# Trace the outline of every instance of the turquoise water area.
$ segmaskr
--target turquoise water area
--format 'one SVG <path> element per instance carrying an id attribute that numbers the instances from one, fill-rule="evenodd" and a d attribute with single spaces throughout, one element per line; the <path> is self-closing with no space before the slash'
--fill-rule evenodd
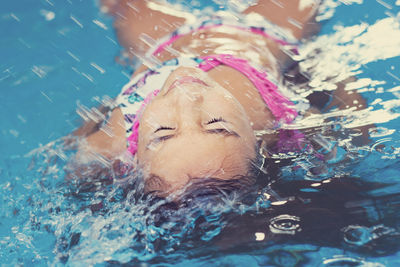
<path id="1" fill-rule="evenodd" d="M 100 12 L 96 1 L 68 0 L 46 0 L 38 1 L 18 0 L 4 2 L 0 9 L 1 54 L 0 69 L 0 152 L 0 264 L 5 266 L 90 265 L 106 266 L 139 265 L 218 266 L 223 265 L 244 266 L 398 266 L 400 262 L 399 176 L 400 56 L 399 16 L 400 4 L 399 0 L 327 1 L 320 17 L 322 26 L 319 36 L 301 47 L 300 66 L 309 73 L 313 90 L 332 87 L 336 77 L 346 74 L 356 76 L 359 82 L 351 86 L 367 100 L 369 108 L 366 112 L 331 113 L 307 121 L 308 125 L 332 125 L 333 131 L 339 133 L 336 142 L 347 158 L 330 162 L 322 174 L 311 173 L 317 161 L 306 154 L 280 168 L 279 181 L 271 187 L 264 187 L 245 196 L 229 195 L 216 203 L 206 200 L 194 207 L 175 207 L 171 203 L 143 198 L 138 190 L 107 183 L 108 177 L 100 176 L 91 184 L 74 183 L 65 179 L 65 167 L 75 151 L 64 149 L 61 138 L 75 129 L 81 122 L 76 110 L 95 107 L 107 96 L 114 97 L 129 79 L 132 67 L 115 62 L 122 52 L 114 33 L 111 19 Z M 349 142 L 358 135 L 349 126 L 372 124 L 369 143 L 357 146 Z M 230 6 L 224 1 L 193 2 L 196 8 L 226 9 Z M 316 50 L 320 51 L 316 59 L 306 56 Z M 189 0 L 182 3 L 189 9 Z"/>

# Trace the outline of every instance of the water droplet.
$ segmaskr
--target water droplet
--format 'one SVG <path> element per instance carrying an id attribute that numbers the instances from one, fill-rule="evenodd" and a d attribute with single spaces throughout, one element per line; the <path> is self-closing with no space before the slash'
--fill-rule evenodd
<path id="1" fill-rule="evenodd" d="M 96 19 L 94 20 L 92 20 L 92 22 L 101 28 L 105 30 L 108 30 L 108 27 L 102 22 Z"/>
<path id="2" fill-rule="evenodd" d="M 54 19 L 55 18 L 55 14 L 54 12 L 42 9 L 41 11 L 40 9 L 40 14 L 44 17 L 46 21 L 50 21 Z"/>
<path id="3" fill-rule="evenodd" d="M 301 231 L 300 222 L 300 218 L 296 216 L 285 214 L 277 216 L 271 219 L 269 223 L 269 228 L 272 233 L 279 234 L 288 234 L 293 235 L 300 231 Z"/>
<path id="4" fill-rule="evenodd" d="M 83 28 L 83 24 L 76 18 L 72 15 L 70 15 L 70 18 L 81 28 Z"/>
<path id="5" fill-rule="evenodd" d="M 255 233 L 256 241 L 263 241 L 265 238 L 265 233 L 261 232 L 257 232 Z"/>

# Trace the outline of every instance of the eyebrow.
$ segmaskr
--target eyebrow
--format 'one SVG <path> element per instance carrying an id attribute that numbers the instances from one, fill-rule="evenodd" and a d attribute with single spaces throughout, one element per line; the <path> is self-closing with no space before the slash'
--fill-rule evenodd
<path id="1" fill-rule="evenodd" d="M 227 136 L 234 136 L 238 138 L 240 138 L 240 135 L 236 132 L 232 130 L 229 130 L 225 128 L 217 128 L 215 129 L 209 129 L 205 130 L 205 133 L 212 134 L 217 134 Z"/>
<path id="2" fill-rule="evenodd" d="M 236 132 L 232 130 L 228 130 L 224 128 L 219 128 L 215 129 L 207 129 L 203 132 L 206 134 L 212 134 L 224 136 L 233 136 L 237 138 L 238 138 L 242 137 Z M 179 135 L 177 134 L 170 134 L 172 135 L 168 135 L 156 138 L 152 140 L 147 144 L 146 149 L 147 150 L 151 144 L 170 140 L 171 139 L 175 138 Z"/>

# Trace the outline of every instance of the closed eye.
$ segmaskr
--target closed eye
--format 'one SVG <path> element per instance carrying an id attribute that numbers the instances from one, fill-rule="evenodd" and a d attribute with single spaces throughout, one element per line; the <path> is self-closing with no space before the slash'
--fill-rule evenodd
<path id="1" fill-rule="evenodd" d="M 226 128 L 216 128 L 214 129 L 208 129 L 207 128 L 206 133 L 213 134 L 218 134 L 227 136 L 231 136 L 240 137 L 236 132 Z M 221 117 L 217 117 L 219 118 L 213 118 L 205 124 L 208 125 L 210 125 L 219 122 L 230 123 Z"/>
<path id="2" fill-rule="evenodd" d="M 228 122 L 221 117 L 217 118 L 213 118 L 206 123 L 206 125 L 207 125 L 219 122 Z"/>
<path id="3" fill-rule="evenodd" d="M 215 134 L 227 136 L 232 136 L 241 138 L 240 137 L 240 135 L 234 131 L 226 128 L 217 128 L 215 129 L 207 129 L 206 128 L 205 133 L 210 134 Z M 163 136 L 157 137 L 150 141 L 148 145 L 147 144 L 146 149 L 150 148 L 151 144 L 157 144 L 173 138 L 177 136 L 175 132 L 174 134 L 168 134 Z M 213 123 L 221 122 L 230 123 L 221 117 L 218 118 L 213 118 L 206 123 L 206 125 L 215 124 Z M 155 130 L 154 133 L 157 133 L 158 131 L 167 130 L 173 130 L 177 129 L 173 127 L 161 126 Z"/>
<path id="4" fill-rule="evenodd" d="M 155 130 L 154 133 L 157 133 L 158 131 L 167 130 L 175 130 L 175 128 L 163 126 L 161 126 Z"/>

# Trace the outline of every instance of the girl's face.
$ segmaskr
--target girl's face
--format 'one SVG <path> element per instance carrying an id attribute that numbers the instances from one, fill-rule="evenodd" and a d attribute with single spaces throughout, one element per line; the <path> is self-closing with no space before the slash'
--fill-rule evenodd
<path id="1" fill-rule="evenodd" d="M 247 175 L 249 160 L 255 157 L 255 137 L 245 110 L 233 96 L 205 73 L 197 68 L 180 67 L 173 72 L 166 81 L 158 95 L 147 106 L 143 113 L 140 121 L 137 160 L 145 175 L 146 191 L 175 191 L 183 187 L 193 178 L 212 177 L 226 180 L 234 178 L 238 175 Z"/>

